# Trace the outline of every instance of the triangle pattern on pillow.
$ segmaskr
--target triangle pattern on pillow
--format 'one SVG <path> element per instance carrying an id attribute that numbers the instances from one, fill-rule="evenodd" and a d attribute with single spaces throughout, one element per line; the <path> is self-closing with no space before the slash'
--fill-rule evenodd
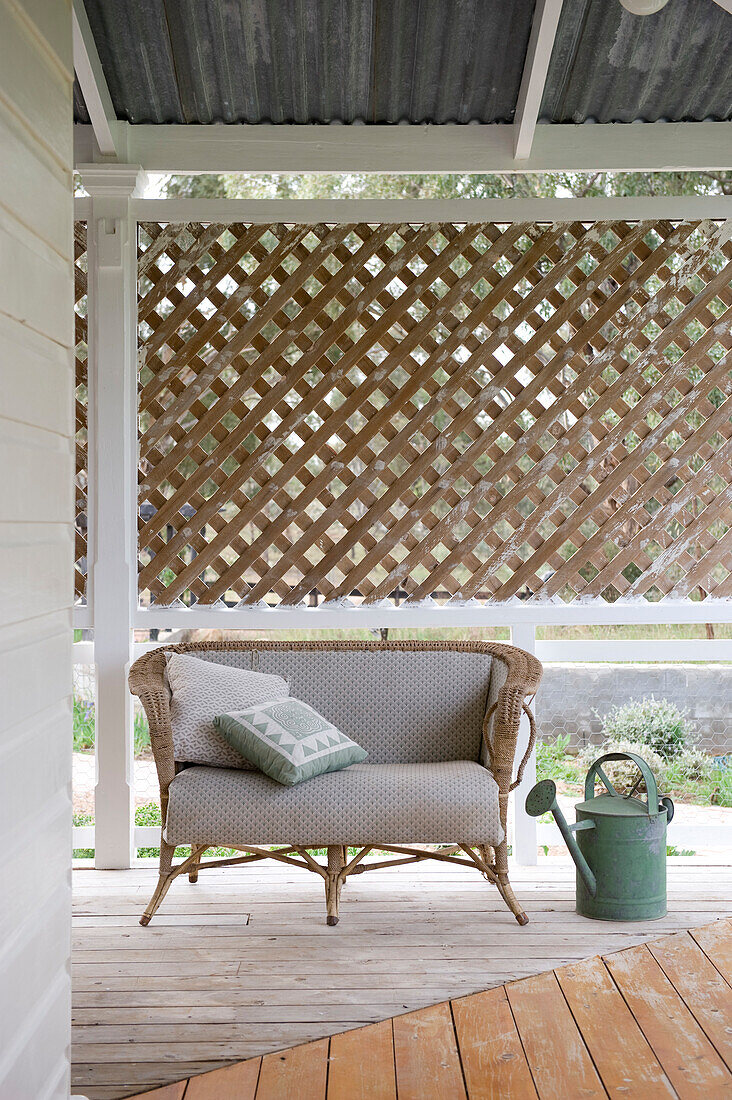
<path id="1" fill-rule="evenodd" d="M 216 717 L 216 724 L 226 738 L 245 758 L 272 778 L 286 785 L 290 785 L 331 770 L 360 762 L 368 755 L 364 750 L 304 702 L 290 697 L 282 702 L 261 704 L 245 711 Z"/>

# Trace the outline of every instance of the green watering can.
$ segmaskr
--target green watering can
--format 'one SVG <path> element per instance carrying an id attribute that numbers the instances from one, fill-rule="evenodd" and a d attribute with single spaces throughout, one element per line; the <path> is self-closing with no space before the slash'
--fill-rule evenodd
<path id="1" fill-rule="evenodd" d="M 655 779 L 646 761 L 633 753 L 607 753 L 591 764 L 585 780 L 585 800 L 576 805 L 577 822 L 569 826 L 556 800 L 556 783 L 548 779 L 537 783 L 526 797 L 526 812 L 534 818 L 551 811 L 577 867 L 576 909 L 579 914 L 595 919 L 628 921 L 656 919 L 666 916 L 666 829 L 674 814 L 673 801 L 666 796 L 659 798 Z M 603 770 L 603 762 L 628 759 L 638 767 L 640 775 L 627 796 L 618 793 Z M 595 777 L 600 779 L 606 789 L 601 795 L 595 796 Z M 635 795 L 643 780 L 647 794 L 645 803 Z"/>

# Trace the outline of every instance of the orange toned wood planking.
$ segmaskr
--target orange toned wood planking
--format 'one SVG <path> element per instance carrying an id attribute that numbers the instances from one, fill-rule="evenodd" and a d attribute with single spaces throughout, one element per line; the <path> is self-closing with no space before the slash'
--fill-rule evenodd
<path id="1" fill-rule="evenodd" d="M 700 928 L 691 930 L 690 934 L 728 983 L 732 986 L 732 920 L 718 921 Z"/>
<path id="2" fill-rule="evenodd" d="M 554 974 L 549 972 L 516 982 L 506 987 L 507 995 L 538 1093 L 543 1100 L 566 1100 L 570 1097 L 582 1097 L 586 1100 L 605 1100 L 606 1094 L 575 1022 L 570 1012 Z"/>
<path id="3" fill-rule="evenodd" d="M 712 964 L 699 946 L 688 933 L 680 933 L 648 945 L 650 951 L 700 1026 L 728 1066 L 732 1065 L 732 989 Z"/>
<path id="4" fill-rule="evenodd" d="M 190 1078 L 185 1096 L 187 1100 L 254 1100 L 259 1075 L 261 1058 L 254 1058 L 243 1062 Z"/>
<path id="5" fill-rule="evenodd" d="M 452 1008 L 461 1059 L 470 1100 L 529 1100 L 537 1095 L 504 988 L 498 987 L 489 991 L 454 1000 Z"/>
<path id="6" fill-rule="evenodd" d="M 187 1080 L 164 1086 L 160 1088 L 137 1095 L 133 1100 L 183 1100 L 184 1095 L 186 1088 Z"/>
<path id="7" fill-rule="evenodd" d="M 558 981 L 604 1085 L 611 1097 L 628 1095 L 637 1092 L 647 1100 L 675 1097 L 675 1091 L 600 958 L 593 958 L 560 968 L 555 972 Z"/>
<path id="8" fill-rule="evenodd" d="M 255 1100 L 325 1100 L 329 1039 L 322 1039 L 315 1042 L 301 1045 L 282 1052 L 268 1054 L 263 1056 Z"/>
<path id="9" fill-rule="evenodd" d="M 605 961 L 612 976 L 655 1054 L 682 1100 L 697 1100 L 701 1097 L 732 1096 L 730 1077 L 723 1063 L 677 992 L 645 945 L 640 945 L 606 957 Z"/>
<path id="10" fill-rule="evenodd" d="M 330 1042 L 327 1100 L 396 1100 L 396 1086 L 392 1021 L 386 1020 L 368 1026 L 332 1036 Z"/>
<path id="11" fill-rule="evenodd" d="M 397 1091 L 399 1100 L 457 1100 L 466 1096 L 449 1003 L 443 1003 L 397 1017 L 393 1020 Z"/>

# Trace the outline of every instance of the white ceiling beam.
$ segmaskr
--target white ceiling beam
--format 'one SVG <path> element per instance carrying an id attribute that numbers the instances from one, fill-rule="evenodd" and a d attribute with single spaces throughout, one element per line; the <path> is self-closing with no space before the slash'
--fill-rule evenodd
<path id="1" fill-rule="evenodd" d="M 84 5 L 83 0 L 73 0 L 73 51 L 74 67 L 88 111 L 94 135 L 101 157 L 119 157 L 120 150 L 118 140 L 119 126 Z"/>
<path id="2" fill-rule="evenodd" d="M 516 108 L 514 126 L 514 157 L 521 162 L 529 158 L 539 115 L 545 83 L 562 8 L 562 0 L 537 0 Z"/>
<path id="3" fill-rule="evenodd" d="M 131 125 L 119 122 L 115 136 L 127 162 L 141 165 L 147 172 L 210 173 L 227 172 L 342 173 L 487 173 L 589 171 L 698 171 L 732 169 L 732 122 L 569 125 L 538 125 L 529 158 L 515 162 L 511 125 L 363 126 L 268 125 Z M 75 162 L 85 164 L 97 158 L 91 139 L 91 127 L 76 125 L 75 130 Z"/>

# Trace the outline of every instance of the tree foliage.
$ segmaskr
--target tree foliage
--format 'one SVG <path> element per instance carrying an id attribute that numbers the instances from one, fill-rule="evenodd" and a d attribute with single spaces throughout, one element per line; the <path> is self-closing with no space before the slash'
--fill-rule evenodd
<path id="1" fill-rule="evenodd" d="M 164 195 L 179 197 L 278 199 L 339 199 L 362 198 L 405 199 L 470 199 L 493 198 L 701 195 L 732 194 L 732 172 L 618 173 L 432 174 L 240 174 L 172 175 L 165 182 L 161 191 Z"/>

